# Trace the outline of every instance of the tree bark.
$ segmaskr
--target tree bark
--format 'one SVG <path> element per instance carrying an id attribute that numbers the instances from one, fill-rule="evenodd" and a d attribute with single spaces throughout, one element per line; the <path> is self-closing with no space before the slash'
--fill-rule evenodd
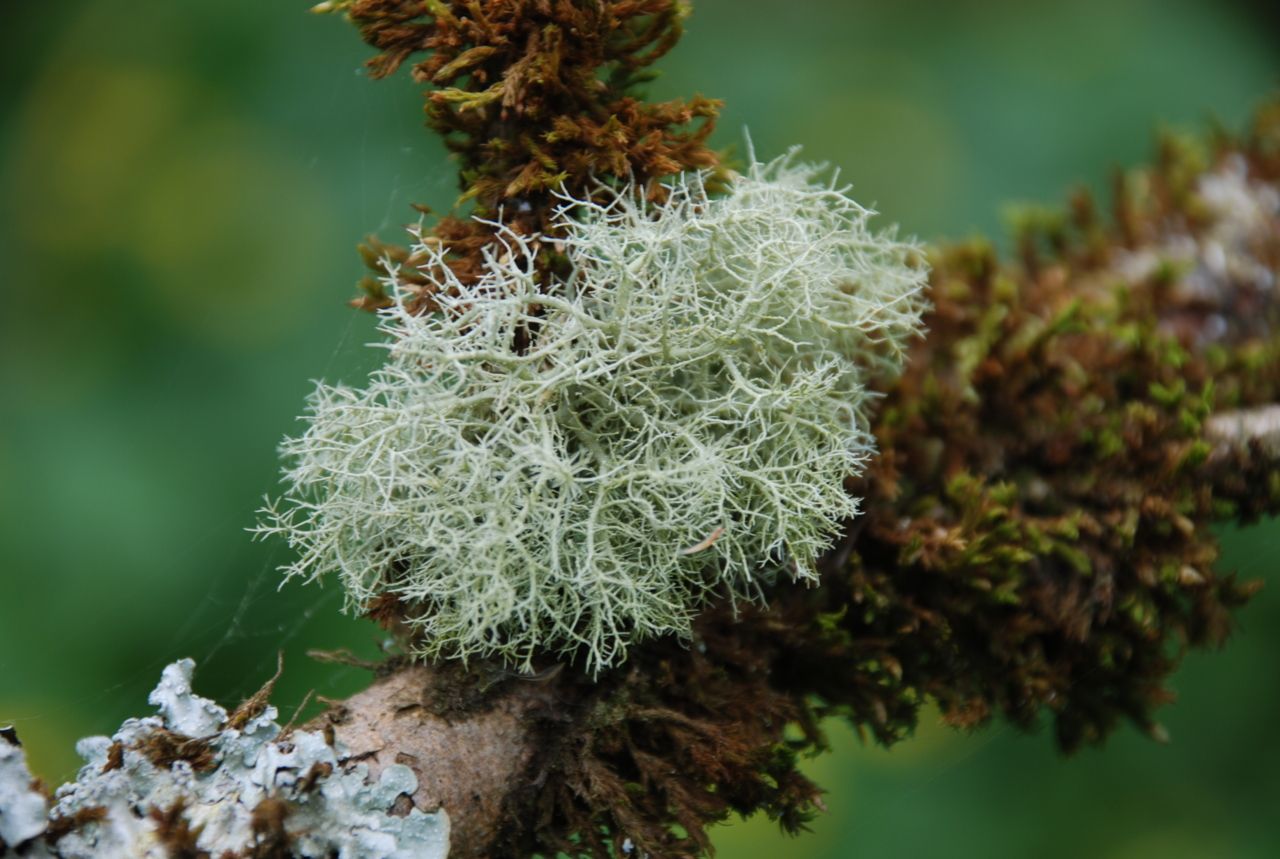
<path id="1" fill-rule="evenodd" d="M 438 714 L 433 700 L 440 691 L 442 676 L 430 666 L 410 665 L 379 679 L 368 688 L 324 712 L 310 727 L 332 726 L 334 737 L 349 750 L 350 757 L 368 763 L 371 778 L 376 779 L 384 766 L 397 763 L 410 767 L 418 778 L 418 789 L 412 797 L 415 807 L 430 812 L 443 807 L 449 815 L 452 835 L 450 856 L 459 859 L 485 856 L 503 823 L 508 793 L 525 777 L 534 751 L 529 732 L 531 710 L 554 705 L 554 683 L 514 682 L 488 705 L 454 720 Z"/>

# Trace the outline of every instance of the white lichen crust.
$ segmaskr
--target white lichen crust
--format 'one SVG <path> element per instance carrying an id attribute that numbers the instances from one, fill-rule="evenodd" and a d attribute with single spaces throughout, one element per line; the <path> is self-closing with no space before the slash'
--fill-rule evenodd
<path id="1" fill-rule="evenodd" d="M 0 855 L 7 855 L 7 850 L 32 841 L 45 832 L 47 821 L 48 802 L 44 794 L 37 788 L 35 780 L 27 767 L 25 756 L 11 729 L 2 729 L 0 733 Z"/>
<path id="2" fill-rule="evenodd" d="M 70 859 L 160 859 L 173 855 L 173 845 L 167 841 L 160 821 L 175 808 L 195 838 L 195 848 L 212 856 L 254 856 L 263 836 L 254 814 L 268 800 L 282 811 L 289 856 L 352 859 L 446 859 L 449 845 L 449 824 L 445 811 L 392 813 L 398 797 L 412 795 L 418 785 L 413 771 L 401 765 L 386 766 L 377 782 L 369 783 L 367 765 L 345 761 L 343 750 L 328 745 L 320 733 L 296 730 L 282 737 L 275 708 L 269 706 L 238 729 L 229 725 L 227 711 L 191 692 L 192 660 L 183 660 L 168 666 L 149 700 L 160 709 L 157 716 L 127 720 L 114 736 L 82 739 L 76 749 L 87 761 L 75 781 L 58 789 L 50 820 L 81 821 L 48 844 L 43 820 L 38 831 L 24 830 L 29 855 L 48 855 Z M 159 732 L 194 739 L 210 754 L 209 766 L 196 769 L 185 759 L 159 767 L 145 751 Z M 0 774 L 8 747 L 0 742 Z"/>
<path id="3" fill-rule="evenodd" d="M 1280 287 L 1268 249 L 1274 241 L 1274 226 L 1280 211 L 1280 187 L 1251 174 L 1246 160 L 1236 153 L 1196 179 L 1193 205 L 1205 215 L 1194 230 L 1182 219 L 1164 225 L 1160 241 L 1118 255 L 1115 266 L 1120 277 L 1135 282 L 1158 275 L 1163 268 L 1179 273 L 1168 281 L 1169 305 L 1191 307 L 1190 314 L 1165 313 L 1162 326 L 1168 334 L 1185 337 L 1205 347 L 1218 343 L 1238 342 L 1248 337 L 1268 338 L 1269 314 L 1265 312 Z"/>
<path id="4" fill-rule="evenodd" d="M 356 610 L 389 592 L 408 606 L 426 656 L 496 656 L 525 669 L 539 652 L 575 656 L 591 671 L 617 663 L 632 640 L 669 633 L 688 635 L 693 614 L 713 593 L 750 600 L 776 571 L 813 581 L 815 559 L 858 505 L 842 486 L 874 452 L 866 416 L 868 372 L 893 373 L 919 324 L 927 269 L 915 245 L 868 229 L 870 212 L 790 158 L 752 168 L 720 195 L 709 196 L 699 175 L 681 177 L 658 206 L 623 192 L 606 205 L 566 200 L 558 249 L 573 272 L 551 296 L 540 290 L 530 264 L 541 242 L 501 229 L 478 283 L 454 279 L 432 239 L 418 241 L 442 309 L 429 315 L 409 314 L 399 273 L 392 267 L 386 283 L 399 300 L 384 316 L 390 357 L 363 388 L 317 386 L 304 435 L 285 441 L 287 492 L 265 511 L 261 532 L 283 534 L 300 553 L 286 575 L 310 580 L 337 574 Z"/>

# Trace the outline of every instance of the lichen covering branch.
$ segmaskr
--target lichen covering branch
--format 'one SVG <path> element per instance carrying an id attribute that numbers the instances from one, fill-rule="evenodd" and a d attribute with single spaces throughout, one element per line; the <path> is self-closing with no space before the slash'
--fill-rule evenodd
<path id="1" fill-rule="evenodd" d="M 113 736 L 84 738 L 76 748 L 86 761 L 76 780 L 60 787 L 51 802 L 29 773 L 15 736 L 0 736 L 0 853 L 43 859 L 127 859 L 179 857 L 231 859 L 330 859 L 445 859 L 450 853 L 450 821 L 445 811 L 422 812 L 411 803 L 418 784 L 416 773 L 399 763 L 382 767 L 377 780 L 368 779 L 368 765 L 350 757 L 342 745 L 323 732 L 282 729 L 266 699 L 270 686 L 232 713 L 191 691 L 194 663 L 187 659 L 168 665 L 150 698 L 157 715 L 127 720 Z"/>
<path id="2" fill-rule="evenodd" d="M 400 603 L 418 651 L 430 657 L 497 657 L 528 671 L 540 657 L 562 655 L 595 672 L 621 661 L 630 643 L 670 633 L 688 640 L 694 615 L 714 597 L 752 601 L 778 577 L 814 581 L 816 560 L 858 506 L 843 485 L 871 456 L 864 379 L 893 375 L 918 324 L 927 267 L 915 246 L 867 226 L 871 213 L 808 168 L 784 159 L 735 178 L 724 195 L 709 196 L 698 173 L 672 182 L 659 205 L 628 189 L 603 203 L 565 198 L 555 240 L 571 267 L 555 294 L 543 294 L 532 261 L 541 238 L 500 230 L 479 279 L 465 282 L 437 263 L 445 252 L 425 238 L 416 249 L 442 279 L 433 285 L 438 312 L 413 312 L 414 288 L 393 265 L 386 282 L 397 302 L 383 315 L 391 357 L 363 389 L 321 386 L 313 399 L 306 433 L 285 443 L 289 484 L 284 501 L 268 509 L 262 533 L 282 533 L 301 553 L 287 574 L 310 580 L 337 574 L 356 609 L 366 611 L 387 595 Z M 525 349 L 512 348 L 520 332 L 529 332 Z"/>

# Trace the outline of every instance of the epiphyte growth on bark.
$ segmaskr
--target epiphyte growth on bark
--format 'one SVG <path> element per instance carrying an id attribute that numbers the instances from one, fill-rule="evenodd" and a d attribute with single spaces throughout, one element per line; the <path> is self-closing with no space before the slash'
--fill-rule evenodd
<path id="1" fill-rule="evenodd" d="M 443 810 L 429 814 L 399 805 L 417 789 L 414 771 L 397 763 L 383 768 L 376 783 L 367 780 L 368 765 L 348 760 L 340 744 L 330 743 L 322 733 L 301 730 L 282 732 L 275 708 L 265 703 L 267 688 L 233 713 L 192 692 L 193 660 L 184 659 L 167 666 L 149 700 L 159 711 L 154 716 L 127 720 L 112 737 L 88 737 L 76 746 L 86 763 L 75 780 L 57 789 L 50 809 L 47 798 L 33 785 L 18 746 L 0 736 L 1 851 L 6 843 L 24 856 L 66 859 L 135 859 L 142 856 L 177 856 L 258 859 L 346 856 L 375 859 L 445 859 L 449 851 L 449 819 Z"/>
<path id="2" fill-rule="evenodd" d="M 864 382 L 868 374 L 893 375 L 918 324 L 927 267 L 915 245 L 869 227 L 870 213 L 808 167 L 785 158 L 732 179 L 725 195 L 709 195 L 698 173 L 668 183 L 663 203 L 648 203 L 632 188 L 603 202 L 564 198 L 556 240 L 499 230 L 480 279 L 465 282 L 437 263 L 443 251 L 425 237 L 416 250 L 436 277 L 434 314 L 413 312 L 417 287 L 394 265 L 385 280 L 395 302 L 384 314 L 390 358 L 363 389 L 319 386 L 304 434 L 285 443 L 287 490 L 283 501 L 266 509 L 262 532 L 283 534 L 301 553 L 286 573 L 309 580 L 336 573 L 360 611 L 388 593 L 399 602 L 421 653 L 449 657 L 496 656 L 527 670 L 540 653 L 577 657 L 590 672 L 618 663 L 631 642 L 673 632 L 687 639 L 693 615 L 715 595 L 750 601 L 775 577 L 814 580 L 816 560 L 858 505 L 843 485 L 872 455 Z M 554 242 L 570 265 L 557 295 L 542 294 L 531 260 L 544 240 Z M 512 348 L 525 331 L 526 349 Z"/>

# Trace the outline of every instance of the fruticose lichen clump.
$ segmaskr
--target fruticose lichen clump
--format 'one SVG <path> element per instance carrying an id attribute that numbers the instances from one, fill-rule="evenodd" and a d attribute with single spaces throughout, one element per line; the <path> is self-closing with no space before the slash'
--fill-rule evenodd
<path id="1" fill-rule="evenodd" d="M 336 573 L 359 610 L 390 594 L 398 601 L 421 653 L 443 657 L 498 656 L 527 670 L 540 652 L 576 657 L 592 672 L 620 661 L 629 642 L 666 633 L 688 636 L 692 618 L 713 594 L 752 600 L 777 574 L 812 581 L 817 558 L 858 505 L 843 487 L 871 455 L 864 377 L 894 372 L 918 323 L 927 268 L 915 246 L 867 227 L 871 212 L 787 157 L 734 178 L 723 195 L 710 195 L 698 173 L 678 177 L 656 205 L 627 190 L 601 202 L 565 199 L 554 240 L 499 229 L 478 279 L 456 277 L 436 240 L 424 237 L 414 249 L 438 310 L 414 313 L 419 287 L 390 264 L 385 284 L 395 300 L 383 315 L 391 356 L 363 388 L 319 386 L 313 398 L 306 433 L 285 443 L 288 489 L 282 502 L 267 509 L 262 532 L 283 534 L 301 553 L 286 574 L 310 580 Z M 545 288 L 531 262 L 546 243 L 566 258 L 569 272 L 553 293 Z"/>

